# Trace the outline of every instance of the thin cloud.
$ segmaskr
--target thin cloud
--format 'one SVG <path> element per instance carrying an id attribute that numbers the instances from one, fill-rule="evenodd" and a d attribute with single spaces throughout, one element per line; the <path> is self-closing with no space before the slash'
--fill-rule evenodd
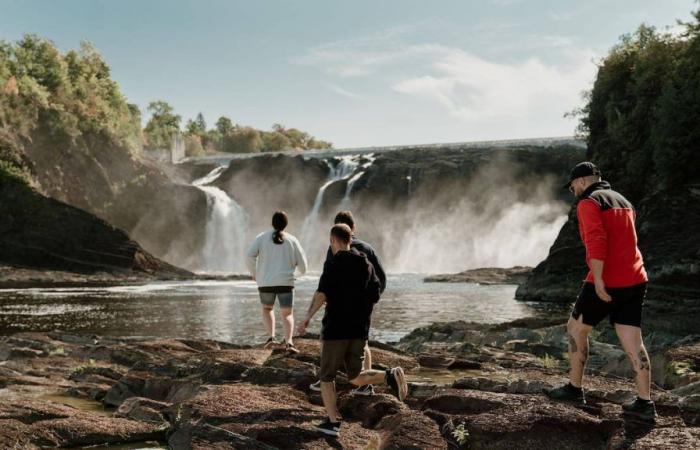
<path id="1" fill-rule="evenodd" d="M 361 95 L 350 91 L 342 87 L 335 84 L 329 83 L 325 83 L 326 87 L 330 90 L 342 96 L 352 99 L 357 99 L 362 97 Z"/>
<path id="2" fill-rule="evenodd" d="M 595 67 L 590 61 L 593 55 L 588 52 L 582 52 L 574 63 L 564 69 L 544 63 L 535 57 L 522 62 L 507 64 L 488 61 L 475 55 L 456 48 L 438 47 L 428 74 L 407 78 L 396 83 L 391 87 L 396 92 L 429 100 L 441 105 L 453 115 L 469 121 L 493 118 L 523 118 L 544 113 L 549 117 L 558 111 L 562 114 L 577 105 L 580 100 L 580 93 L 593 79 Z"/>

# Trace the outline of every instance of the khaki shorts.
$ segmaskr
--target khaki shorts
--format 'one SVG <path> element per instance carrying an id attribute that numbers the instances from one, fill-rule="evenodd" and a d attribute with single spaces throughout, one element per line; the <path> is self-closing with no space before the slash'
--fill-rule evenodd
<path id="1" fill-rule="evenodd" d="M 338 370 L 344 367 L 348 380 L 352 380 L 358 376 L 362 370 L 364 361 L 364 349 L 367 341 L 363 339 L 346 339 L 344 340 L 324 340 L 321 344 L 321 361 L 319 379 L 323 382 L 330 382 L 334 381 Z"/>

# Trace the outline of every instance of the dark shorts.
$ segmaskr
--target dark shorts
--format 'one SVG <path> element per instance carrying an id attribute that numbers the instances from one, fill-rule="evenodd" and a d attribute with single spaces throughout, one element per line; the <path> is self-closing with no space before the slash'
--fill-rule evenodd
<path id="1" fill-rule="evenodd" d="M 260 291 L 259 294 L 261 302 L 264 306 L 273 307 L 275 302 L 275 298 L 279 300 L 280 307 L 285 308 L 292 308 L 294 300 L 294 292 L 274 293 L 276 292 L 264 292 Z"/>
<path id="2" fill-rule="evenodd" d="M 344 368 L 349 381 L 356 378 L 362 370 L 364 359 L 364 349 L 367 341 L 363 339 L 344 339 L 342 340 L 323 340 L 322 343 L 319 379 L 324 382 L 330 382 L 334 381 L 338 370 Z"/>
<path id="3" fill-rule="evenodd" d="M 580 291 L 571 315 L 576 320 L 582 315 L 582 322 L 587 325 L 595 326 L 608 315 L 611 324 L 620 324 L 641 327 L 642 307 L 646 296 L 647 282 L 633 286 L 622 288 L 607 288 L 606 290 L 612 298 L 612 302 L 605 302 L 596 295 L 594 284 L 585 282 Z"/>

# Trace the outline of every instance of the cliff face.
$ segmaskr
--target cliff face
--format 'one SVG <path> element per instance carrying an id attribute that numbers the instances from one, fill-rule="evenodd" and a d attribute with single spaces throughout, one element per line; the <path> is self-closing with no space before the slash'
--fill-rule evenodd
<path id="1" fill-rule="evenodd" d="M 319 266 L 326 248 L 328 227 L 338 209 L 351 209 L 356 216 L 359 236 L 371 242 L 384 260 L 388 270 L 414 272 L 454 271 L 478 267 L 535 264 L 525 246 L 534 241 L 543 258 L 549 245 L 553 229 L 559 226 L 568 196 L 558 188 L 571 166 L 584 157 L 584 150 L 573 145 L 461 148 L 415 148 L 321 159 L 307 156 L 261 155 L 254 158 L 234 159 L 214 184 L 225 191 L 246 209 L 250 237 L 269 226 L 270 215 L 277 209 L 285 209 L 290 216 L 289 231 L 301 238 L 314 268 Z M 195 165 L 185 165 L 193 179 L 207 171 Z M 337 179 L 329 181 L 330 167 L 336 169 Z M 516 246 L 516 258 L 509 254 L 511 242 Z M 435 266 L 430 261 L 434 255 L 441 255 Z M 315 199 L 319 202 L 315 213 L 313 208 Z M 497 236 L 502 233 L 508 234 L 505 240 Z M 338 167 L 349 169 L 342 175 Z"/>
<path id="2" fill-rule="evenodd" d="M 125 232 L 82 210 L 42 195 L 20 180 L 12 177 L 0 177 L 0 203 L 4 207 L 0 219 L 0 263 L 18 267 L 86 273 L 100 272 L 115 275 L 141 274 L 147 276 L 185 276 L 187 272 L 160 261 L 147 252 L 129 237 Z"/>
<path id="3" fill-rule="evenodd" d="M 700 299 L 700 190 L 700 153 L 697 148 L 700 130 L 700 11 L 696 11 L 690 21 L 683 24 L 684 32 L 678 35 L 658 32 L 652 27 L 643 25 L 634 33 L 623 37 L 599 63 L 596 79 L 581 112 L 581 128 L 587 135 L 588 158 L 597 164 L 608 181 L 632 202 L 637 210 L 637 227 L 639 243 L 650 278 L 649 296 L 651 300 L 663 300 L 668 312 L 685 311 L 698 306 L 673 303 Z M 549 256 L 533 273 L 532 277 L 518 292 L 520 298 L 534 300 L 572 301 L 577 285 L 569 279 L 575 275 L 582 278 L 585 272 L 575 235 L 575 220 L 572 216 L 560 235 Z"/>

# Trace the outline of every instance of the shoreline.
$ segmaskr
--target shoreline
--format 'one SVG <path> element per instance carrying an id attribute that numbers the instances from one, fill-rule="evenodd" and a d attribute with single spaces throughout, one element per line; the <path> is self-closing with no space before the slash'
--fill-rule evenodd
<path id="1" fill-rule="evenodd" d="M 338 440 L 314 433 L 312 425 L 324 418 L 320 396 L 307 387 L 316 380 L 320 353 L 318 336 L 310 335 L 294 340 L 302 353 L 295 355 L 261 346 L 202 339 L 124 338 L 55 332 L 24 332 L 0 337 L 0 392 L 6 401 L 0 404 L 0 447 L 11 442 L 26 448 L 48 446 L 80 446 L 152 442 L 176 448 L 368 448 L 415 448 L 438 449 L 483 448 L 594 448 L 663 447 L 680 441 L 700 446 L 700 342 L 680 342 L 651 354 L 655 370 L 690 366 L 692 370 L 654 385 L 653 394 L 660 416 L 655 425 L 633 423 L 621 416 L 620 404 L 634 397 L 632 381 L 608 363 L 620 363 L 612 346 L 595 340 L 591 345 L 592 361 L 586 380 L 588 406 L 581 408 L 551 401 L 541 392 L 566 380 L 566 365 L 559 357 L 566 347 L 564 326 L 560 318 L 540 317 L 490 325 L 446 321 L 415 329 L 396 344 L 371 343 L 375 369 L 403 365 L 409 380 L 409 397 L 402 404 L 381 385 L 371 398 L 354 394 L 342 375 L 338 378 L 339 407 L 345 421 Z"/>

